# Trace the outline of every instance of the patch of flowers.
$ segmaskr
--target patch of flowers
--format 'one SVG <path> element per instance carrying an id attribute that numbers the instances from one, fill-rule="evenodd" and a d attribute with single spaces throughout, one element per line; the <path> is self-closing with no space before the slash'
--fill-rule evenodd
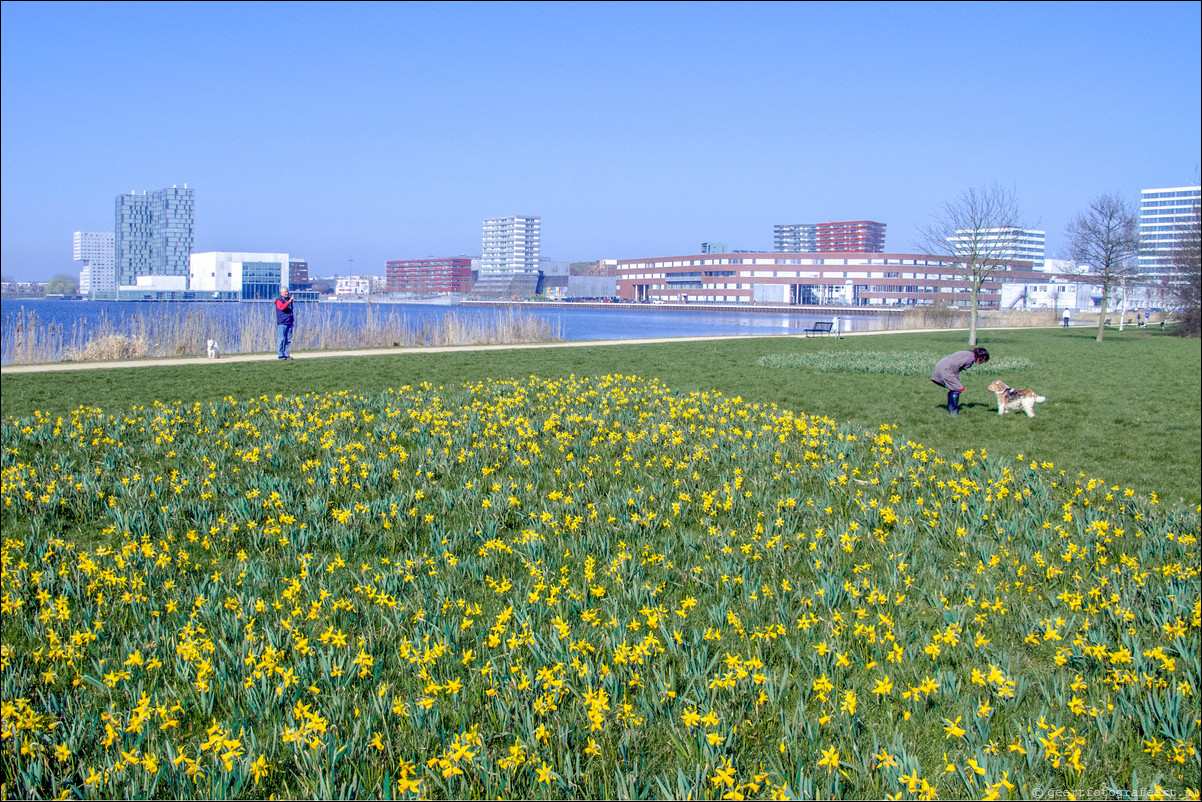
<path id="1" fill-rule="evenodd" d="M 676 394 L 654 380 L 609 376 L 398 388 L 370 398 L 340 393 L 189 405 L 157 403 L 114 414 L 83 406 L 69 416 L 3 420 L 0 768 L 4 796 L 77 798 L 374 797 L 1014 798 L 1099 788 L 1198 798 L 1200 647 L 1199 511 L 1057 470 L 1048 455 L 937 454 L 884 425 L 873 432 L 716 393 Z"/>

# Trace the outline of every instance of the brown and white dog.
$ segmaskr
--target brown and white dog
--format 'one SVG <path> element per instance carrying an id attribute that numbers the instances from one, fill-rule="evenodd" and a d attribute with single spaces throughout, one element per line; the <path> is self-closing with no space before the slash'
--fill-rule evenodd
<path id="1" fill-rule="evenodd" d="M 1014 411 L 1021 409 L 1030 417 L 1034 417 L 1034 403 L 1047 401 L 1045 397 L 1038 395 L 1030 388 L 1016 389 L 1010 388 L 1002 380 L 996 380 L 989 385 L 988 389 L 996 394 L 998 403 L 998 414 L 1003 415 L 1007 409 Z"/>

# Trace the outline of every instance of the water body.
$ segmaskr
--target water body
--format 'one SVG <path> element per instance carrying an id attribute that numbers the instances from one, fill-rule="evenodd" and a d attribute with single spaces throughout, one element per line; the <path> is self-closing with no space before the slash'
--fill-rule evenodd
<path id="1" fill-rule="evenodd" d="M 371 305 L 379 315 L 387 316 L 392 310 L 416 322 L 449 314 L 488 319 L 513 309 L 547 321 L 559 328 L 565 340 L 574 341 L 704 336 L 773 335 L 798 334 L 818 321 L 830 321 L 834 314 L 812 315 L 763 312 L 715 311 L 651 308 L 620 304 L 601 309 L 572 305 L 516 307 L 441 306 L 424 304 L 386 303 Z M 72 301 L 33 299 L 5 299 L 0 302 L 0 316 L 6 343 L 21 310 L 35 313 L 42 324 L 54 322 L 68 331 L 78 322 L 89 330 L 99 325 L 103 316 L 121 328 L 120 319 L 141 313 L 157 315 L 166 312 L 183 315 L 190 311 L 202 311 L 232 322 L 251 315 L 273 316 L 273 306 L 266 302 L 136 302 Z M 354 303 L 323 304 L 297 303 L 298 326 L 304 326 L 305 314 L 328 309 L 351 325 L 363 319 L 369 305 Z M 841 317 L 842 331 L 876 329 L 879 321 L 873 317 Z"/>

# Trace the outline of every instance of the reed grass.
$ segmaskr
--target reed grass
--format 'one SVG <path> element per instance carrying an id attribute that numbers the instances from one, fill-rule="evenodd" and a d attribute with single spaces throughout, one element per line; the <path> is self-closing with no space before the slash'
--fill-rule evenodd
<path id="1" fill-rule="evenodd" d="M 5 364 L 30 364 L 66 361 L 102 361 L 151 357 L 206 355 L 208 339 L 214 339 L 223 354 L 270 352 L 276 349 L 276 326 L 269 307 L 232 319 L 205 308 L 142 310 L 114 319 L 103 312 L 97 317 L 76 319 L 69 327 L 41 318 L 36 311 L 23 308 L 5 319 L 1 347 Z M 299 309 L 292 344 L 293 350 L 318 350 L 543 342 L 563 339 L 562 326 L 517 310 L 503 310 L 493 313 L 453 312 L 440 316 L 415 316 L 390 308 L 386 313 L 373 305 L 360 316 L 324 305 Z"/>

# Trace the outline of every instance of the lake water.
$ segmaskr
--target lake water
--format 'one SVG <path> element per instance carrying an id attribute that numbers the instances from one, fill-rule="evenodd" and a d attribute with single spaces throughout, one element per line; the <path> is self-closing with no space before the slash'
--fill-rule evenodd
<path id="1" fill-rule="evenodd" d="M 621 304 L 601 309 L 565 304 L 552 307 L 539 306 L 515 307 L 521 312 L 550 322 L 560 328 L 564 339 L 572 341 L 702 336 L 772 335 L 797 334 L 817 321 L 830 321 L 834 314 L 814 315 L 763 312 L 679 310 Z M 3 299 L 0 303 L 4 342 L 9 342 L 12 329 L 21 310 L 36 312 L 41 323 L 55 322 L 68 330 L 78 321 L 86 320 L 89 329 L 98 324 L 102 316 L 119 324 L 120 319 L 140 313 L 158 314 L 167 309 L 182 314 L 190 310 L 201 310 L 232 321 L 250 315 L 272 316 L 271 303 L 141 302 L 70 301 L 31 299 Z M 416 322 L 449 314 L 485 318 L 496 315 L 507 308 L 396 303 L 372 305 L 379 314 L 386 315 L 393 310 Z M 367 304 L 320 304 L 341 314 L 350 323 L 363 319 Z M 878 328 L 878 320 L 873 317 L 841 317 L 841 329 L 845 331 Z M 298 325 L 303 325 L 306 309 L 313 310 L 318 305 L 297 303 Z"/>

